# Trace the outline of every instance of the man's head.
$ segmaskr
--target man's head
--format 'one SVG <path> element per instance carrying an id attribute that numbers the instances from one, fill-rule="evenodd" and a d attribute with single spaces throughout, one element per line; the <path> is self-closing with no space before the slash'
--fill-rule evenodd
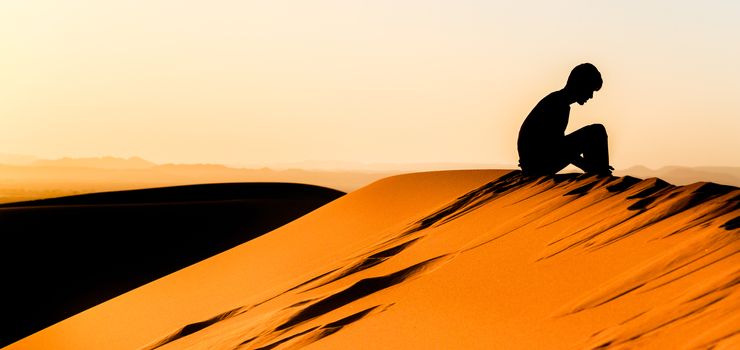
<path id="1" fill-rule="evenodd" d="M 565 89 L 581 106 L 589 99 L 593 97 L 593 92 L 597 91 L 601 88 L 603 83 L 601 75 L 595 66 L 589 63 L 583 63 L 574 68 L 569 75 Z"/>

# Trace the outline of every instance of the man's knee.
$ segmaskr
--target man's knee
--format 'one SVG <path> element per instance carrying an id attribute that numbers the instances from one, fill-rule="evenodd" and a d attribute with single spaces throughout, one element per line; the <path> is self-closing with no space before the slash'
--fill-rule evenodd
<path id="1" fill-rule="evenodd" d="M 601 124 L 592 124 L 586 127 L 587 129 L 588 127 L 590 133 L 596 137 L 605 138 L 608 136 L 605 127 Z"/>

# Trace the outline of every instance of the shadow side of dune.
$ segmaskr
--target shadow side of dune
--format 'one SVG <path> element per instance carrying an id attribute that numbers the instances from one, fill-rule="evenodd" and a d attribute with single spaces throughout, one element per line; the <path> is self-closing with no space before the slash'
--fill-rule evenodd
<path id="1" fill-rule="evenodd" d="M 328 288 L 362 271 L 368 271 L 419 243 L 430 234 L 428 229 L 446 225 L 490 204 L 500 202 L 508 206 L 522 206 L 523 216 L 512 220 L 511 228 L 480 237 L 477 241 L 449 253 L 402 269 L 387 275 L 365 278 L 346 288 L 336 287 L 334 291 L 319 298 L 308 298 L 279 310 L 265 321 L 241 334 L 234 348 L 271 349 L 280 345 L 305 346 L 328 336 L 355 322 L 388 309 L 392 304 L 380 304 L 332 322 L 326 322 L 303 329 L 299 327 L 321 316 L 332 317 L 332 311 L 384 289 L 402 286 L 407 279 L 429 273 L 457 256 L 491 243 L 528 225 L 546 227 L 554 222 L 542 222 L 543 214 L 559 210 L 564 212 L 557 220 L 563 220 L 584 208 L 604 201 L 610 205 L 601 213 L 570 233 L 551 242 L 535 261 L 540 262 L 574 250 L 591 251 L 603 248 L 680 215 L 687 222 L 682 228 L 663 233 L 663 238 L 680 234 L 693 227 L 717 226 L 722 229 L 706 237 L 690 239 L 648 263 L 615 278 L 606 284 L 575 299 L 551 317 L 561 318 L 606 304 L 626 296 L 664 287 L 675 281 L 736 254 L 738 216 L 720 224 L 717 219 L 740 210 L 740 194 L 735 187 L 707 183 L 681 187 L 671 185 L 659 179 L 642 180 L 632 177 L 600 177 L 572 174 L 538 177 L 527 177 L 517 171 L 513 171 L 460 197 L 435 211 L 409 224 L 407 228 L 374 245 L 365 253 L 343 262 L 262 302 L 273 300 L 287 294 L 298 295 L 321 288 Z M 702 319 L 708 314 L 732 310 L 738 293 L 732 293 L 740 280 L 739 269 L 654 308 L 640 312 L 616 326 L 596 333 L 584 347 L 598 349 L 614 346 L 632 346 L 677 321 L 690 322 Z M 145 348 L 155 349 L 214 325 L 244 316 L 257 305 L 252 305 L 229 311 L 206 321 L 188 325 Z M 717 334 L 704 339 L 702 344 L 715 344 L 731 335 Z"/>
<path id="2" fill-rule="evenodd" d="M 341 196 L 343 192 L 317 186 L 281 183 L 226 183 L 182 186 L 90 194 L 0 205 L 0 230 L 3 240 L 0 257 L 0 271 L 5 289 L 2 305 L 4 325 L 0 345 L 5 345 L 130 290 L 271 231 Z"/>

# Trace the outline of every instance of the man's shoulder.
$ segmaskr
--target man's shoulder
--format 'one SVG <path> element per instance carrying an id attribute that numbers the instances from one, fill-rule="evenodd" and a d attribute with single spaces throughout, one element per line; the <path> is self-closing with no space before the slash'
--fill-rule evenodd
<path id="1" fill-rule="evenodd" d="M 542 99 L 538 104 L 537 109 L 548 114 L 554 113 L 563 112 L 567 113 L 570 109 L 570 105 L 562 91 L 556 91 L 549 94 Z"/>
<path id="2" fill-rule="evenodd" d="M 544 97 L 541 101 L 541 102 L 551 104 L 556 104 L 568 106 L 565 95 L 562 91 L 558 90 L 550 93 Z"/>

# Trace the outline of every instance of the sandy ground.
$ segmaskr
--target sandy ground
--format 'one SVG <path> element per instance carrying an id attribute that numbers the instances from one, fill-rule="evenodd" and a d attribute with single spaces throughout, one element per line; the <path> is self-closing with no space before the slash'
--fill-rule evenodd
<path id="1" fill-rule="evenodd" d="M 740 348 L 740 189 L 704 182 L 678 188 L 658 179 L 604 178 L 570 175 L 529 179 L 516 172 L 490 170 L 420 173 L 387 178 L 347 195 L 279 229 L 88 310 L 11 345 L 9 349 L 184 349 L 281 349 L 285 348 L 336 349 L 491 349 L 717 348 Z"/>

